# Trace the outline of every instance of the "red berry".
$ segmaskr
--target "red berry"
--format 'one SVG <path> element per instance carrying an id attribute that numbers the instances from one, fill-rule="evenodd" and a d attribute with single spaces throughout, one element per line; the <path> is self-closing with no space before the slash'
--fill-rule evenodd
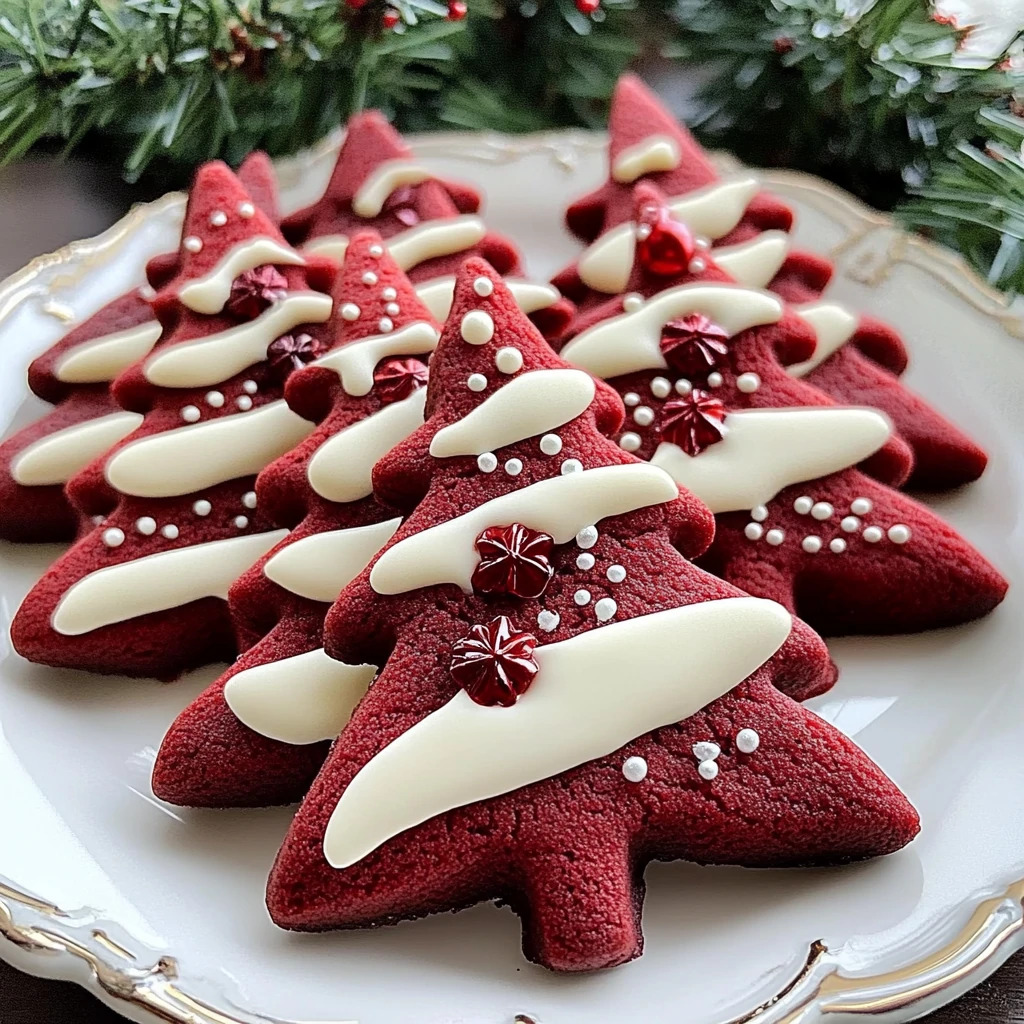
<path id="1" fill-rule="evenodd" d="M 729 334 L 702 314 L 694 313 L 668 322 L 663 328 L 660 343 L 661 351 L 670 367 L 678 373 L 691 377 L 699 377 L 722 363 L 729 353 Z"/>
<path id="2" fill-rule="evenodd" d="M 454 643 L 450 669 L 452 677 L 462 686 L 473 701 L 481 705 L 511 707 L 529 686 L 539 669 L 534 653 L 537 642 L 533 635 L 515 630 L 507 616 L 498 616 L 487 625 L 473 625 L 468 636 Z"/>
<path id="3" fill-rule="evenodd" d="M 554 542 L 551 536 L 528 528 L 516 522 L 507 527 L 495 526 L 487 528 L 477 538 L 475 544 L 481 558 L 472 577 L 474 591 L 489 593 L 503 593 L 526 599 L 536 599 L 543 593 L 554 573 L 550 560 Z"/>
<path id="4" fill-rule="evenodd" d="M 686 225 L 672 218 L 667 208 L 648 203 L 639 212 L 637 228 L 637 257 L 644 271 L 659 277 L 673 277 L 685 273 L 696 250 L 695 240 Z"/>
<path id="5" fill-rule="evenodd" d="M 359 10 L 366 6 L 369 0 L 345 0 L 346 5 L 353 10 Z"/>
<path id="6" fill-rule="evenodd" d="M 600 0 L 575 0 L 575 6 L 580 13 L 587 15 L 594 13 L 600 5 Z"/>
<path id="7" fill-rule="evenodd" d="M 662 410 L 660 432 L 665 439 L 675 444 L 692 457 L 698 455 L 707 448 L 724 439 L 728 429 L 725 424 L 726 410 L 723 402 L 704 390 L 694 388 L 688 395 L 666 402 Z"/>
<path id="8" fill-rule="evenodd" d="M 382 23 L 385 29 L 394 29 L 398 24 L 400 20 L 400 12 L 394 9 L 388 9 L 382 17 Z"/>
<path id="9" fill-rule="evenodd" d="M 458 21 L 464 19 L 467 13 L 467 4 L 462 0 L 450 0 L 448 7 L 447 19 L 451 21 Z"/>

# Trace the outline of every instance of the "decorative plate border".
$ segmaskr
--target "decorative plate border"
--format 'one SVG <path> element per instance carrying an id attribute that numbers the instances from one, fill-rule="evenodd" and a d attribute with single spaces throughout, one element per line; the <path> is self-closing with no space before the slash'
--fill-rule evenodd
<path id="1" fill-rule="evenodd" d="M 911 964 L 883 973 L 853 976 L 841 972 L 839 957 L 820 942 L 812 942 L 801 968 L 771 999 L 724 1024 L 799 1024 L 864 1017 L 906 1021 L 936 1009 L 976 985 L 1024 945 L 1024 877 L 997 894 L 980 894 L 960 908 L 971 916 L 951 940 Z M 174 956 L 158 956 L 150 966 L 112 934 L 118 929 L 89 910 L 67 911 L 0 878 L 0 956 L 21 970 L 81 983 L 115 1011 L 135 1020 L 168 1024 L 286 1024 L 290 1022 L 216 1005 L 185 989 Z M 757 172 L 767 186 L 798 194 L 810 204 L 839 217 L 850 232 L 829 254 L 843 273 L 868 287 L 878 287 L 895 267 L 907 263 L 935 277 L 983 314 L 996 320 L 1012 335 L 1024 339 L 1024 317 L 952 252 L 897 227 L 892 220 L 835 186 L 804 173 L 774 170 Z M 142 221 L 183 204 L 182 193 L 170 193 L 155 202 L 138 205 L 105 232 L 40 256 L 0 284 L 0 325 L 26 300 L 47 298 L 41 310 L 63 321 L 74 314 L 52 295 L 113 256 Z M 570 173 L 582 152 L 604 147 L 603 134 L 572 131 L 542 133 L 519 137 L 449 133 L 414 138 L 413 145 L 419 154 L 467 158 L 490 163 L 508 163 L 527 155 L 547 153 L 556 167 Z M 343 137 L 337 132 L 304 154 L 279 162 L 279 174 L 285 186 L 313 166 L 331 160 Z M 739 171 L 742 165 L 724 153 L 715 156 L 724 173 Z M 522 1013 L 510 1019 L 521 1024 L 539 1024 Z M 45 272 L 68 265 L 67 271 L 50 276 Z"/>

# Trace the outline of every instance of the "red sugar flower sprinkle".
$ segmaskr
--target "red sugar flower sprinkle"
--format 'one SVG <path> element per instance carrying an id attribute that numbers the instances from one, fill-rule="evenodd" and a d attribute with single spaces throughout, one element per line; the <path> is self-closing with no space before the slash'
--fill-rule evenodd
<path id="1" fill-rule="evenodd" d="M 690 456 L 698 455 L 707 448 L 723 439 L 728 431 L 725 424 L 726 408 L 722 401 L 703 390 L 695 388 L 688 395 L 669 401 L 663 406 L 660 432 L 666 440 L 677 445 Z"/>
<path id="2" fill-rule="evenodd" d="M 389 403 L 405 399 L 418 389 L 426 385 L 429 374 L 428 366 L 418 358 L 393 358 L 385 361 L 378 366 L 374 374 L 374 381 L 382 402 Z"/>
<path id="3" fill-rule="evenodd" d="M 249 320 L 254 319 L 274 302 L 284 297 L 287 289 L 287 280 L 273 265 L 266 264 L 256 268 L 245 271 L 234 279 L 226 306 L 230 313 L 240 318 Z"/>
<path id="4" fill-rule="evenodd" d="M 650 274 L 660 277 L 678 276 L 686 271 L 696 250 L 695 240 L 686 225 L 672 218 L 667 208 L 651 204 L 642 208 L 638 216 L 637 235 L 637 257 L 643 270 Z"/>
<path id="5" fill-rule="evenodd" d="M 419 223 L 420 217 L 415 207 L 415 195 L 411 186 L 402 186 L 393 191 L 388 197 L 383 206 L 382 211 L 393 215 L 399 222 L 408 227 L 412 227 Z"/>
<path id="6" fill-rule="evenodd" d="M 271 368 L 283 378 L 287 378 L 294 370 L 300 369 L 314 359 L 319 354 L 321 347 L 318 341 L 308 334 L 292 335 L 288 334 L 275 339 L 268 347 L 268 358 Z"/>
<path id="7" fill-rule="evenodd" d="M 663 327 L 660 345 L 662 353 L 671 368 L 681 374 L 696 377 L 722 364 L 729 353 L 729 335 L 725 330 L 700 313 L 693 313 L 686 316 L 670 321 Z"/>
<path id="8" fill-rule="evenodd" d="M 490 526 L 478 536 L 475 543 L 481 559 L 472 577 L 473 589 L 478 592 L 503 593 L 526 599 L 538 598 L 544 592 L 554 572 L 550 559 L 554 543 L 552 536 L 528 528 L 518 522 L 507 526 Z"/>
<path id="9" fill-rule="evenodd" d="M 498 616 L 487 625 L 473 624 L 468 637 L 454 643 L 450 671 L 456 682 L 463 687 L 473 701 L 484 706 L 511 707 L 528 688 L 539 669 L 534 653 L 537 641 L 533 635 L 516 631 L 507 616 Z"/>

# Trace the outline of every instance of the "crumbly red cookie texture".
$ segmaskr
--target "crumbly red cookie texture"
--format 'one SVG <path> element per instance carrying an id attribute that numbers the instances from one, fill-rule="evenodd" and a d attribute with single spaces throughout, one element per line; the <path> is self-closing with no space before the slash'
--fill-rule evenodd
<path id="1" fill-rule="evenodd" d="M 110 380 L 105 374 L 98 380 L 63 379 L 58 375 L 61 363 L 73 349 L 157 320 L 147 298 L 148 288 L 135 289 L 114 300 L 74 328 L 32 362 L 27 376 L 32 393 L 56 407 L 0 444 L 0 538 L 17 542 L 52 542 L 72 539 L 80 530 L 88 531 L 93 526 L 89 520 L 82 521 L 65 496 L 64 487 L 71 463 L 66 463 L 59 482 L 27 485 L 16 480 L 15 461 L 27 449 L 62 431 L 70 432 L 100 418 L 114 415 L 120 410 L 110 393 Z M 270 159 L 258 152 L 247 157 L 237 172 L 258 206 L 276 220 L 276 183 Z M 148 287 L 159 288 L 176 272 L 179 255 L 177 251 L 154 257 L 147 266 Z"/>
<path id="2" fill-rule="evenodd" d="M 198 429 L 214 422 L 253 423 L 262 411 L 281 399 L 284 381 L 264 357 L 223 379 L 192 386 L 157 386 L 147 378 L 147 362 L 175 347 L 215 337 L 222 347 L 225 333 L 248 323 L 224 308 L 210 314 L 194 311 L 181 300 L 182 290 L 216 268 L 237 246 L 259 238 L 285 248 L 285 240 L 226 165 L 216 162 L 199 169 L 190 197 L 176 270 L 151 302 L 164 331 L 153 353 L 119 374 L 110 391 L 120 408 L 143 415 L 139 427 L 68 481 L 67 493 L 77 511 L 98 523 L 47 571 L 25 599 L 11 626 L 14 647 L 29 660 L 56 666 L 170 679 L 186 670 L 211 661 L 232 659 L 237 649 L 223 596 L 234 576 L 191 585 L 189 572 L 140 559 L 196 546 L 249 538 L 257 548 L 273 526 L 252 502 L 255 455 L 249 456 L 243 473 L 233 473 L 231 456 L 221 450 L 215 470 L 196 488 L 178 479 L 172 487 L 154 486 L 149 479 L 132 494 L 120 492 L 107 478 L 111 460 L 131 444 L 173 431 L 189 454 L 167 460 L 167 471 L 181 476 L 182 465 L 194 466 L 212 443 Z M 99 571 L 129 565 L 141 566 L 141 577 L 124 584 L 98 617 L 91 612 L 63 629 L 55 619 L 71 593 L 88 578 L 91 588 Z M 278 267 L 289 292 L 328 293 L 336 267 L 329 261 L 310 259 Z M 209 549 L 201 568 L 222 565 L 222 547 Z M 296 324 L 292 330 L 317 337 L 323 324 Z M 164 607 L 139 611 L 159 591 Z M 306 428 L 296 416 L 285 428 L 300 435 Z M 281 439 L 264 437 L 269 452 Z M 319 305 L 330 307 L 326 295 Z"/>
<path id="3" fill-rule="evenodd" d="M 369 569 L 347 587 L 328 615 L 325 632 L 328 653 L 345 661 L 378 659 L 383 668 L 334 747 L 288 834 L 269 883 L 268 907 L 278 925 L 297 930 L 368 927 L 500 898 L 522 916 L 526 957 L 557 971 L 581 971 L 614 966 L 641 954 L 642 868 L 654 858 L 760 866 L 833 863 L 893 852 L 918 832 L 917 814 L 891 781 L 852 743 L 779 691 L 799 673 L 793 662 L 803 660 L 805 678 L 828 666 L 822 643 L 805 629 L 799 656 L 790 644 L 736 687 L 684 721 L 633 739 L 614 752 L 510 791 L 449 810 L 393 837 L 341 870 L 329 866 L 323 847 L 327 825 L 355 776 L 380 752 L 461 693 L 452 662 L 471 654 L 501 660 L 522 703 L 534 697 L 529 664 L 547 645 L 664 610 L 738 596 L 738 591 L 687 562 L 675 548 L 693 556 L 711 541 L 712 517 L 683 491 L 678 497 L 605 518 L 549 553 L 554 573 L 539 599 L 437 583 L 386 597 L 373 588 Z M 541 436 L 557 436 L 560 446 L 533 435 L 478 455 L 430 455 L 431 444 L 443 428 L 458 424 L 514 380 L 533 386 L 542 371 L 565 367 L 529 328 L 495 273 L 481 260 L 469 260 L 459 275 L 453 311 L 432 361 L 427 423 L 376 465 L 376 494 L 413 511 L 380 557 L 408 538 L 532 484 L 603 467 L 637 466 L 637 460 L 601 435 L 615 429 L 623 410 L 613 394 L 599 382 L 589 409 Z M 494 372 L 499 350 L 515 345 L 524 360 L 510 375 Z M 495 700 L 472 671 L 474 687 L 487 715 L 514 714 Z M 478 317 L 461 333 L 466 313 L 488 315 L 494 336 L 484 343 Z M 487 378 L 479 392 L 467 385 L 474 373 Z"/>
<path id="4" fill-rule="evenodd" d="M 823 635 L 913 632 L 968 621 L 990 612 L 1004 597 L 1008 583 L 984 557 L 929 509 L 879 481 L 901 482 L 910 466 L 906 448 L 891 439 L 858 467 L 846 467 L 822 477 L 788 484 L 767 500 L 743 509 L 719 511 L 714 543 L 698 563 L 750 593 L 780 602 Z M 663 444 L 674 443 L 697 459 L 729 435 L 731 411 L 824 407 L 836 404 L 807 380 L 789 376 L 784 366 L 804 360 L 814 341 L 814 330 L 793 307 L 784 307 L 781 320 L 737 332 L 722 349 L 714 322 L 698 312 L 685 320 L 661 325 L 660 346 L 669 367 L 625 373 L 609 380 L 627 402 L 631 416 L 614 438 L 644 459 L 658 458 Z M 714 262 L 713 254 L 702 255 L 699 269 L 668 277 L 651 274 L 638 255 L 626 291 L 641 305 L 677 286 L 732 282 Z M 704 423 L 704 447 L 689 447 L 676 430 L 677 410 L 698 395 L 716 404 L 715 419 Z M 566 335 L 568 340 L 623 314 L 624 295 L 592 303 Z M 636 207 L 664 207 L 665 198 L 656 187 L 643 181 L 636 187 Z"/>
<path id="5" fill-rule="evenodd" d="M 291 532 L 233 584 L 228 601 L 243 652 L 236 662 L 178 716 L 163 741 L 153 770 L 153 790 L 160 799 L 187 806 L 262 806 L 295 802 L 304 796 L 326 756 L 329 743 L 289 744 L 256 732 L 238 719 L 225 699 L 225 686 L 239 674 L 321 648 L 323 620 L 330 604 L 303 596 L 271 580 L 264 570 L 269 560 L 294 544 L 326 532 L 353 529 L 390 520 L 399 514 L 370 495 L 347 503 L 327 500 L 311 486 L 308 474 L 310 460 L 332 436 L 412 394 L 425 384 L 425 352 L 397 362 L 414 363 L 412 384 L 395 392 L 395 373 L 361 397 L 347 393 L 336 370 L 314 365 L 290 375 L 286 390 L 305 395 L 309 405 L 330 411 L 315 417 L 320 423 L 307 439 L 261 471 L 255 486 L 259 509 L 276 525 L 291 528 Z M 418 322 L 436 327 L 404 274 L 384 250 L 377 232 L 363 230 L 354 234 L 333 289 L 334 309 L 325 333 L 330 353 L 380 335 L 379 322 L 386 315 L 392 322 L 391 334 Z M 374 274 L 374 285 L 364 284 L 365 274 Z M 345 307 L 358 301 L 358 316 Z M 386 367 L 397 359 L 391 355 L 380 362 Z"/>
<path id="6" fill-rule="evenodd" d="M 929 490 L 960 486 L 981 476 L 988 458 L 976 443 L 897 379 L 909 362 L 901 338 L 892 328 L 871 317 L 862 316 L 849 341 L 807 375 L 807 380 L 841 403 L 883 409 L 893 421 L 900 436 L 913 448 L 915 462 L 908 486 Z M 614 162 L 624 151 L 655 135 L 671 139 L 679 147 L 680 159 L 674 169 L 645 174 L 640 180 L 656 184 L 666 196 L 680 196 L 722 183 L 718 171 L 696 141 L 636 76 L 622 77 L 614 93 L 610 117 L 610 159 Z M 569 207 L 566 220 L 571 230 L 588 241 L 633 217 L 632 185 L 611 180 Z M 791 250 L 769 287 L 794 305 L 817 300 L 834 271 L 830 261 L 808 252 Z M 785 203 L 763 191 L 754 197 L 736 227 L 713 244 L 728 245 L 751 241 L 766 230 L 790 231 L 794 213 Z M 571 267 L 554 279 L 556 284 L 573 300 L 584 301 L 587 291 Z"/>
<path id="7" fill-rule="evenodd" d="M 379 213 L 364 217 L 353 210 L 353 201 L 362 185 L 376 172 L 392 161 L 414 162 L 414 155 L 406 143 L 378 111 L 367 111 L 351 117 L 333 174 L 323 195 L 315 203 L 287 217 L 282 225 L 287 238 L 301 246 L 329 236 L 348 236 L 367 227 L 376 230 L 386 242 L 403 233 L 421 230 L 433 222 L 478 214 L 481 200 L 475 189 L 462 184 L 431 177 L 417 183 L 397 187 L 391 192 Z M 504 276 L 518 278 L 524 275 L 522 258 L 512 241 L 489 230 L 476 241 L 456 249 L 420 259 L 411 256 L 402 264 L 412 282 L 419 284 L 454 274 L 465 259 L 476 254 L 486 259 Z M 562 298 L 531 312 L 531 318 L 548 338 L 559 335 L 572 316 L 572 303 Z"/>

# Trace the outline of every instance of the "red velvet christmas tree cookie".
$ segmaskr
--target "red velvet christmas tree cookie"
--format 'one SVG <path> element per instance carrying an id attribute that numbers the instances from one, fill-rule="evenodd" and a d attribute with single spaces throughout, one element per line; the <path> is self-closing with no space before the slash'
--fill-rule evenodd
<path id="1" fill-rule="evenodd" d="M 809 383 L 786 372 L 782 364 L 802 358 L 798 345 L 829 334 L 839 313 L 823 307 L 795 312 L 773 294 L 736 285 L 714 261 L 714 252 L 693 259 L 679 246 L 678 229 L 654 185 L 639 185 L 635 258 L 627 293 L 593 306 L 580 317 L 561 353 L 567 360 L 609 381 L 624 398 L 631 422 L 616 436 L 620 445 L 663 468 L 716 512 L 716 541 L 700 563 L 748 592 L 780 602 L 823 634 L 910 632 L 963 622 L 988 613 L 1005 595 L 1006 582 L 984 558 L 928 509 L 857 470 L 857 464 L 884 454 L 892 427 L 882 413 L 862 407 L 837 407 Z"/>
<path id="2" fill-rule="evenodd" d="M 444 322 L 450 306 L 455 272 L 467 256 L 484 256 L 508 280 L 519 304 L 548 337 L 558 336 L 571 318 L 573 307 L 550 285 L 524 280 L 521 258 L 511 241 L 488 231 L 478 212 L 481 197 L 470 188 L 437 179 L 414 156 L 401 137 L 378 112 L 369 111 L 351 117 L 333 174 L 322 197 L 314 204 L 286 218 L 283 228 L 287 237 L 306 251 L 324 254 L 339 260 L 352 233 L 369 227 L 379 231 L 394 258 L 416 285 L 418 294 L 437 321 Z"/>
<path id="3" fill-rule="evenodd" d="M 199 170 L 188 204 L 178 272 L 152 300 L 164 334 L 150 355 L 119 375 L 112 389 L 119 406 L 144 417 L 136 430 L 68 482 L 68 494 L 80 512 L 107 518 L 59 559 L 27 596 L 12 625 L 15 649 L 31 660 L 57 666 L 169 678 L 204 662 L 234 657 L 235 646 L 225 600 L 231 583 L 286 534 L 272 528 L 255 503 L 254 474 L 307 436 L 313 425 L 289 410 L 282 397 L 284 375 L 293 365 L 310 361 L 322 351 L 315 333 L 330 316 L 333 263 L 304 258 L 291 248 L 225 165 L 212 162 Z"/>
<path id="4" fill-rule="evenodd" d="M 909 803 L 857 747 L 777 690 L 791 619 L 779 605 L 744 596 L 679 557 L 706 544 L 712 524 L 705 510 L 658 468 L 640 462 L 600 435 L 622 414 L 603 387 L 546 352 L 498 278 L 482 260 L 470 260 L 458 278 L 454 308 L 432 361 L 425 426 L 378 464 L 373 477 L 377 494 L 404 506 L 422 499 L 374 564 L 347 587 L 327 617 L 327 652 L 347 662 L 376 661 L 384 666 L 334 747 L 292 826 L 270 881 L 267 904 L 278 925 L 305 930 L 370 926 L 501 898 L 523 917 L 526 956 L 554 970 L 587 970 L 618 965 L 641 953 L 642 869 L 652 858 L 767 866 L 831 863 L 892 852 L 915 836 L 919 820 Z M 804 651 L 805 660 L 826 660 L 820 643 Z"/>
<path id="5" fill-rule="evenodd" d="M 139 425 L 140 417 L 117 406 L 108 387 L 116 375 L 150 351 L 162 332 L 150 304 L 154 287 L 161 287 L 175 272 L 179 254 L 175 252 L 151 260 L 147 270 L 148 284 L 117 298 L 65 335 L 30 365 L 28 374 L 30 390 L 56 408 L 0 444 L 0 539 L 31 542 L 71 540 L 79 529 L 80 519 L 67 500 L 63 487 L 69 478 Z M 255 153 L 245 161 L 238 171 L 258 206 L 268 211 L 277 211 L 273 170 L 265 154 Z"/>
<path id="6" fill-rule="evenodd" d="M 377 459 L 422 422 L 428 359 L 440 331 L 374 231 L 354 234 L 333 289 L 334 311 L 326 333 L 332 348 L 314 364 L 290 374 L 285 396 L 300 395 L 308 405 L 331 408 L 311 435 L 260 473 L 255 486 L 259 509 L 277 525 L 295 528 L 231 586 L 229 604 L 245 653 L 178 717 L 165 738 L 154 768 L 153 787 L 156 795 L 175 804 L 211 806 L 264 805 L 297 801 L 306 793 L 333 740 L 376 672 L 372 665 L 347 666 L 323 655 L 321 626 L 330 603 L 394 533 L 400 521 L 396 512 L 373 499 L 370 474 Z M 291 709 L 289 716 L 267 721 L 266 706 Z"/>
<path id="7" fill-rule="evenodd" d="M 606 248 L 631 230 L 625 225 L 633 216 L 632 186 L 639 180 L 655 183 L 667 197 L 674 216 L 688 225 L 694 243 L 709 240 L 716 247 L 716 260 L 738 280 L 753 287 L 769 287 L 793 304 L 816 302 L 832 275 L 830 262 L 807 252 L 789 251 L 787 233 L 793 222 L 792 210 L 776 198 L 760 190 L 753 176 L 723 182 L 700 146 L 635 75 L 622 78 L 615 91 L 610 116 L 610 179 L 604 186 L 570 207 L 566 217 L 571 229 L 589 241 L 601 236 L 575 266 L 555 279 L 570 298 L 583 299 L 591 288 L 604 293 L 621 291 L 614 276 L 629 273 L 620 265 L 609 272 Z M 874 318 L 848 315 L 844 329 L 821 338 L 814 357 L 791 370 L 844 404 L 868 405 L 884 410 L 914 451 L 915 464 L 910 486 L 932 489 L 954 487 L 977 479 L 988 461 L 980 448 L 897 379 L 907 366 L 907 354 L 897 333 Z"/>

